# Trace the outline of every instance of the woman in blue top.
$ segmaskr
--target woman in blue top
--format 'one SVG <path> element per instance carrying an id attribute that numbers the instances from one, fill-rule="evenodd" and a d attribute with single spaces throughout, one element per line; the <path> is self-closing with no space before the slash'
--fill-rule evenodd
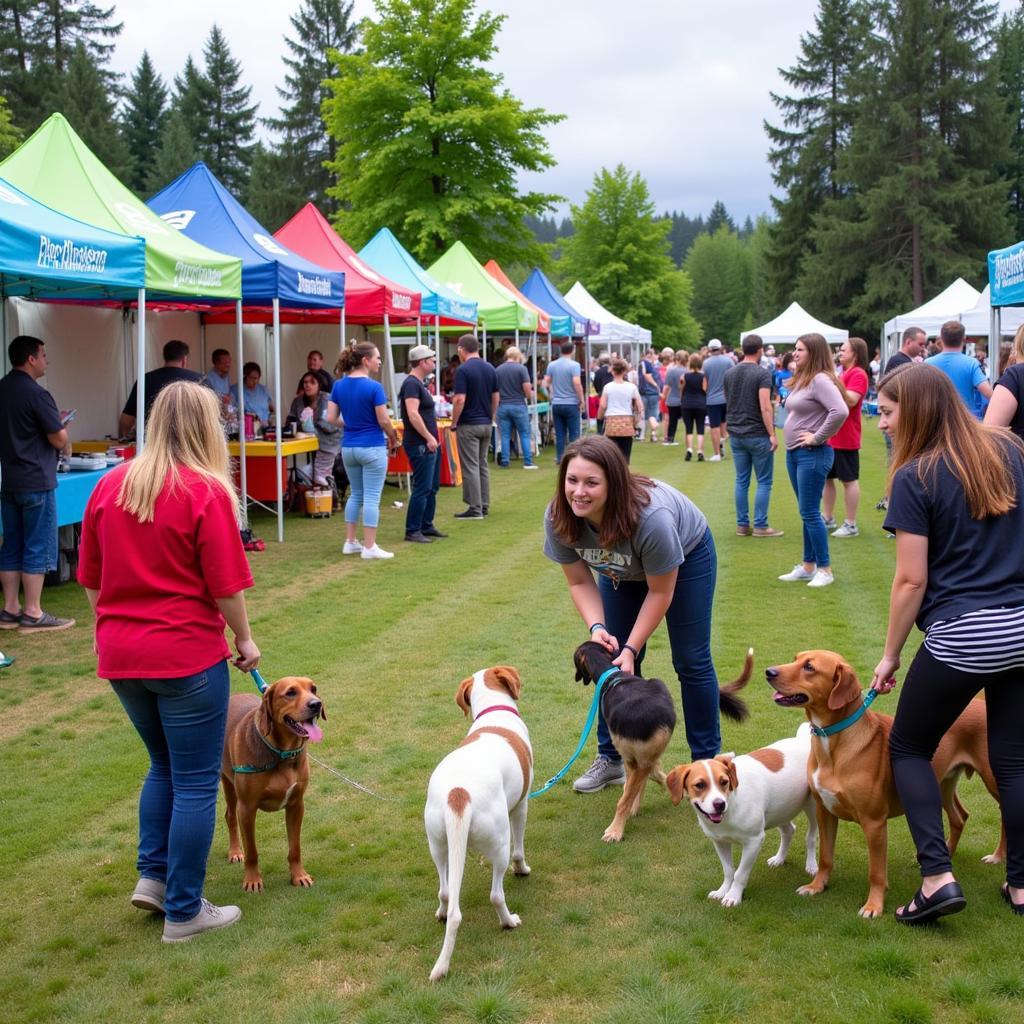
<path id="1" fill-rule="evenodd" d="M 360 553 L 363 559 L 391 559 L 393 554 L 382 549 L 376 544 L 380 499 L 387 471 L 388 456 L 398 453 L 398 437 L 387 411 L 385 392 L 381 384 L 370 376 L 381 368 L 381 357 L 377 348 L 369 342 L 354 343 L 340 355 L 338 367 L 345 375 L 334 384 L 328 405 L 328 422 L 333 424 L 342 419 L 345 429 L 342 444 L 342 457 L 352 490 L 345 506 L 346 537 L 343 554 Z M 363 518 L 363 543 L 356 540 L 356 528 L 361 509 Z"/>
<path id="2" fill-rule="evenodd" d="M 255 416 L 258 421 L 258 425 L 265 425 L 269 422 L 273 408 L 271 397 L 266 387 L 261 384 L 261 368 L 257 362 L 246 362 L 243 368 L 242 383 L 244 387 L 244 412 Z M 230 391 L 236 407 L 239 407 L 239 385 L 231 385 Z"/>

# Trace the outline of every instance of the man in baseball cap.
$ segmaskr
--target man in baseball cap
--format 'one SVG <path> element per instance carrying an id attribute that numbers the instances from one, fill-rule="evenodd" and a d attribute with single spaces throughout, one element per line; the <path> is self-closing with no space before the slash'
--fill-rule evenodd
<path id="1" fill-rule="evenodd" d="M 434 527 L 436 498 L 440 485 L 440 467 L 439 434 L 436 421 L 434 397 L 425 386 L 426 378 L 435 372 L 437 354 L 426 345 L 415 345 L 409 352 L 409 372 L 399 391 L 400 412 L 404 427 L 402 445 L 411 466 L 411 492 L 406 515 L 405 541 L 430 544 L 435 539 L 447 536 Z"/>

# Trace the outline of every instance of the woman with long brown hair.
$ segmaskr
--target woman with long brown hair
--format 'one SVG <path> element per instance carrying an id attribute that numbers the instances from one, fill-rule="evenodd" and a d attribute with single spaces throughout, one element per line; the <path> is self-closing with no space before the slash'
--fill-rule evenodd
<path id="1" fill-rule="evenodd" d="M 705 516 L 685 495 L 665 483 L 631 473 L 623 453 L 608 437 L 587 435 L 569 445 L 560 464 L 557 488 L 545 515 L 545 555 L 562 566 L 574 604 L 594 640 L 616 655 L 613 663 L 627 673 L 640 673 L 647 642 L 664 619 L 667 627 L 674 667 L 680 680 L 687 739 L 693 759 L 712 758 L 720 749 L 719 688 L 710 646 L 711 615 L 717 572 L 715 545 Z M 598 755 L 588 771 L 574 782 L 577 792 L 593 792 L 624 781 L 624 769 L 603 717 L 598 718 Z"/>
<path id="2" fill-rule="evenodd" d="M 202 897 L 206 866 L 213 833 L 229 692 L 225 622 L 233 632 L 237 654 L 234 664 L 244 672 L 257 666 L 261 656 L 248 627 L 244 590 L 254 585 L 238 530 L 238 497 L 230 475 L 228 453 L 220 422 L 220 403 L 213 391 L 199 384 L 178 381 L 160 390 L 147 423 L 146 445 L 138 457 L 102 477 L 91 496 L 83 520 L 78 575 L 96 615 L 97 675 L 108 680 L 148 750 L 150 762 L 139 805 L 138 883 L 130 901 L 138 908 L 165 915 L 163 941 L 180 943 L 204 931 L 232 925 L 242 916 L 238 906 L 215 907 Z"/>
<path id="3" fill-rule="evenodd" d="M 784 428 L 787 467 L 803 523 L 803 561 L 778 578 L 783 581 L 802 581 L 815 588 L 832 584 L 834 579 L 831 567 L 827 532 L 820 508 L 825 481 L 834 461 L 833 449 L 826 443 L 838 431 L 849 415 L 844 390 L 836 377 L 830 349 L 823 335 L 812 333 L 799 337 L 794 347 L 793 374 L 786 403 L 787 417 Z"/>
<path id="4" fill-rule="evenodd" d="M 859 457 L 862 440 L 862 406 L 870 386 L 870 369 L 867 343 L 862 338 L 851 337 L 840 346 L 839 359 L 842 370 L 839 379 L 850 412 L 847 419 L 828 442 L 834 453 L 834 463 L 828 474 L 823 494 L 823 512 L 826 528 L 833 530 L 832 536 L 840 539 L 858 536 L 857 517 L 860 496 L 859 479 Z M 836 479 L 842 483 L 845 509 L 844 522 L 838 526 L 833 517 L 837 496 Z"/>
<path id="5" fill-rule="evenodd" d="M 884 653 L 874 672 L 872 687 L 884 694 L 893 688 L 902 650 L 914 623 L 925 635 L 906 676 L 890 737 L 890 754 L 895 782 L 916 847 L 923 883 L 912 901 L 896 911 L 897 920 L 915 924 L 964 909 L 965 897 L 954 877 L 943 830 L 940 789 L 930 762 L 943 735 L 980 690 L 985 692 L 990 761 L 998 784 L 1007 841 L 1007 881 L 1001 893 L 1016 914 L 1024 915 L 1024 559 L 1019 542 L 1024 533 L 1024 443 L 1004 428 L 983 426 L 970 414 L 947 375 L 932 365 L 907 365 L 885 376 L 879 384 L 880 427 L 891 435 L 895 445 L 888 486 L 889 505 L 884 527 L 896 535 L 896 560 Z"/>

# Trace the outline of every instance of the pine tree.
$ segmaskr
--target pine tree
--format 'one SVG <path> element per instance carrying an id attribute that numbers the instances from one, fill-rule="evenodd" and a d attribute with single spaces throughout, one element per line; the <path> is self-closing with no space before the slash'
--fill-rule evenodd
<path id="1" fill-rule="evenodd" d="M 126 182 L 131 174 L 131 154 L 120 132 L 115 129 L 115 107 L 102 73 L 84 43 L 79 41 L 72 52 L 64 75 L 61 80 L 61 90 L 58 96 L 58 107 L 85 143 L 111 172 Z"/>
<path id="2" fill-rule="evenodd" d="M 723 223 L 714 234 L 702 233 L 693 243 L 684 266 L 692 281 L 694 290 L 693 312 L 708 335 L 732 342 L 736 341 L 750 314 L 751 304 L 751 274 L 750 255 L 738 236 Z"/>
<path id="3" fill-rule="evenodd" d="M 325 83 L 336 72 L 329 52 L 350 53 L 356 44 L 357 30 L 352 21 L 353 0 L 302 0 L 299 10 L 289 18 L 295 34 L 284 38 L 290 55 L 285 56 L 285 86 L 276 90 L 283 101 L 279 118 L 268 118 L 265 123 L 284 137 L 273 154 L 263 153 L 259 155 L 261 176 L 276 176 L 274 184 L 275 201 L 293 212 L 310 200 L 327 213 L 336 212 L 338 202 L 328 193 L 332 180 L 326 165 L 337 158 L 337 142 L 326 130 L 322 116 L 323 104 L 331 93 Z"/>
<path id="4" fill-rule="evenodd" d="M 1005 101 L 1012 126 L 1009 160 L 999 168 L 1007 184 L 1010 210 L 1014 225 L 1014 238 L 1024 238 L 1024 9 L 1020 8 L 1003 17 L 996 35 L 999 94 Z"/>
<path id="5" fill-rule="evenodd" d="M 10 113 L 10 109 L 4 96 L 0 93 L 0 160 L 2 160 L 21 143 L 21 133 L 13 123 Z"/>
<path id="6" fill-rule="evenodd" d="M 6 0 L 0 7 L 0 93 L 8 103 L 12 120 L 23 128 L 35 125 L 38 121 L 41 104 L 41 85 L 33 77 L 35 49 L 32 41 L 33 9 L 36 5 L 36 0 Z"/>
<path id="7" fill-rule="evenodd" d="M 131 87 L 126 96 L 122 119 L 122 131 L 132 159 L 133 170 L 129 183 L 131 188 L 141 197 L 145 196 L 156 159 L 167 115 L 167 89 L 161 77 L 157 74 L 147 51 L 144 51 L 137 67 L 131 78 Z"/>
<path id="8" fill-rule="evenodd" d="M 714 203 L 707 220 L 705 230 L 710 235 L 715 235 L 724 226 L 728 232 L 736 232 L 736 227 L 735 223 L 725 207 L 724 203 L 719 200 Z"/>
<path id="9" fill-rule="evenodd" d="M 190 167 L 197 159 L 195 143 L 189 131 L 185 116 L 180 109 L 173 108 L 166 119 L 160 141 L 145 189 L 147 193 L 154 194 Z"/>
<path id="10" fill-rule="evenodd" d="M 181 75 L 175 76 L 172 109 L 179 113 L 184 127 L 195 148 L 208 130 L 209 110 L 213 102 L 212 90 L 210 84 L 196 64 L 191 55 L 188 55 Z"/>
<path id="11" fill-rule="evenodd" d="M 356 247 L 387 223 L 417 257 L 427 264 L 458 238 L 472 250 L 503 260 L 541 258 L 541 251 L 523 222 L 525 213 L 541 214 L 561 198 L 550 194 L 518 191 L 520 173 L 541 171 L 553 165 L 542 129 L 562 119 L 543 110 L 526 108 L 502 86 L 501 77 L 489 69 L 503 17 L 485 13 L 475 17 L 472 0 L 376 0 L 377 20 L 363 23 L 364 53 L 336 56 L 337 74 L 330 80 L 331 96 L 324 105 L 327 130 L 338 142 L 337 158 L 329 165 L 338 182 L 330 192 L 343 208 L 335 219 L 343 235 Z"/>

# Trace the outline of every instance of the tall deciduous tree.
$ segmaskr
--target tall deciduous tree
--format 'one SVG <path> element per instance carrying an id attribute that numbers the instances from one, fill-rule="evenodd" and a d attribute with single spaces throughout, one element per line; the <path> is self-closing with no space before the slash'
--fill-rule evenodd
<path id="1" fill-rule="evenodd" d="M 157 74 L 148 53 L 144 51 L 138 65 L 131 78 L 131 87 L 126 96 L 122 118 L 123 132 L 132 160 L 132 172 L 129 185 L 141 197 L 146 193 L 161 141 L 167 116 L 167 89 L 161 77 Z"/>
<path id="2" fill-rule="evenodd" d="M 582 207 L 571 206 L 575 233 L 563 241 L 563 253 L 555 271 L 565 287 L 580 279 L 599 302 L 620 317 L 652 330 L 658 344 L 695 344 L 700 338 L 700 327 L 690 310 L 693 292 L 689 276 L 675 266 L 671 258 L 669 237 L 671 221 L 657 217 L 645 180 L 638 174 L 631 175 L 621 163 L 612 171 L 603 168 L 597 175 Z"/>
<path id="3" fill-rule="evenodd" d="M 538 246 L 524 222 L 524 214 L 542 214 L 561 197 L 538 192 L 519 192 L 518 174 L 541 171 L 553 165 L 542 130 L 562 118 L 539 109 L 529 109 L 502 87 L 502 77 L 488 69 L 503 18 L 485 12 L 476 17 L 472 0 L 376 0 L 377 19 L 362 23 L 363 53 L 337 56 L 337 75 L 330 80 L 331 96 L 324 105 L 328 131 L 338 143 L 337 157 L 330 166 L 338 181 L 331 191 L 342 207 L 335 221 L 350 243 L 359 246 L 384 224 L 389 225 L 422 262 L 431 262 L 457 238 L 476 252 L 502 260 L 539 257 Z"/>
<path id="4" fill-rule="evenodd" d="M 695 240 L 684 265 L 692 280 L 694 289 L 693 312 L 708 335 L 735 343 L 749 318 L 751 307 L 751 274 L 750 255 L 736 233 L 723 223 L 714 234 L 703 233 Z"/>
<path id="5" fill-rule="evenodd" d="M 0 93 L 0 160 L 2 160 L 21 143 L 21 133 L 12 121 L 10 109 L 4 96 Z"/>

